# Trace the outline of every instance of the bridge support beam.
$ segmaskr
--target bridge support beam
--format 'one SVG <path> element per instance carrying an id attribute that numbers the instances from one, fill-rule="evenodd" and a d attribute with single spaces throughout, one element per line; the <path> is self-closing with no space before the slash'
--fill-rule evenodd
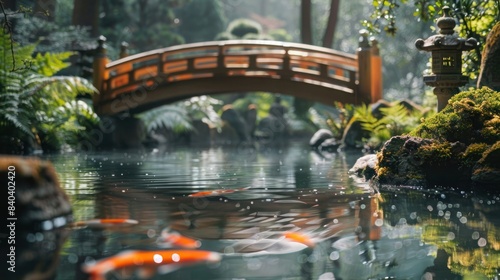
<path id="1" fill-rule="evenodd" d="M 141 119 L 131 116 L 123 118 L 114 118 L 115 130 L 113 133 L 113 143 L 115 148 L 125 149 L 138 148 L 142 148 L 143 143 L 146 137 L 146 128 L 144 123 Z"/>
<path id="2" fill-rule="evenodd" d="M 357 103 L 363 103 L 370 104 L 382 99 L 382 63 L 379 54 L 378 42 L 374 39 L 371 40 L 371 44 L 368 38 L 368 33 L 365 29 L 360 32 L 360 39 L 357 51 L 358 61 L 358 94 Z"/>

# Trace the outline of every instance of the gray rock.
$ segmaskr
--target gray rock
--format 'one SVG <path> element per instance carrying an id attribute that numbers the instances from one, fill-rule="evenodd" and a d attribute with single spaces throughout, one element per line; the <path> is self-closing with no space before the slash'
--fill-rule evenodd
<path id="1" fill-rule="evenodd" d="M 369 133 L 363 130 L 362 127 L 361 123 L 358 121 L 353 121 L 348 125 L 344 131 L 344 133 L 342 139 L 342 143 L 344 147 L 349 148 L 354 148 L 358 149 L 363 147 L 361 143 L 363 138 L 367 138 L 369 137 Z"/>
<path id="2" fill-rule="evenodd" d="M 316 148 L 318 147 L 327 139 L 333 138 L 333 134 L 330 130 L 326 129 L 319 129 L 311 138 L 309 142 L 309 145 L 312 147 Z"/>
<path id="3" fill-rule="evenodd" d="M 323 151 L 332 152 L 336 152 L 341 145 L 341 142 L 336 139 L 332 138 L 328 138 L 323 141 L 319 147 L 320 150 Z"/>
<path id="4" fill-rule="evenodd" d="M 356 175 L 360 177 L 364 177 L 368 179 L 376 175 L 376 167 L 378 162 L 377 155 L 375 154 L 368 154 L 358 159 L 351 169 L 348 172 L 349 174 Z"/>

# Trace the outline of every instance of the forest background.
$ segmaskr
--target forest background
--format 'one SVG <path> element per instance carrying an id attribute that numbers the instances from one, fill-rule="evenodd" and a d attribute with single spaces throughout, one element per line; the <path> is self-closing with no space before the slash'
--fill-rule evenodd
<path id="1" fill-rule="evenodd" d="M 16 41 L 22 45 L 38 42 L 37 51 L 70 51 L 77 40 L 81 44 L 95 41 L 98 35 L 103 35 L 107 38 L 108 52 L 111 59 L 117 59 L 121 42 L 126 41 L 130 46 L 129 54 L 179 44 L 215 40 L 220 33 L 224 32 L 232 21 L 241 18 L 248 18 L 261 24 L 263 39 L 273 38 L 287 41 L 309 43 L 328 47 L 350 53 L 355 53 L 358 43 L 359 31 L 364 28 L 362 21 L 371 21 L 370 16 L 374 11 L 373 0 L 334 1 L 328 0 L 303 1 L 297 0 L 268 0 L 262 1 L 222 0 L 36 0 L 3 0 L 5 9 L 17 10 L 21 7 L 33 7 L 33 14 L 18 14 L 10 19 L 15 21 L 14 35 Z M 421 77 L 429 58 L 424 54 L 419 54 L 412 44 L 418 38 L 424 38 L 431 35 L 432 21 L 424 22 L 412 16 L 416 7 L 409 5 L 402 5 L 397 13 L 398 25 L 405 27 L 392 35 L 383 32 L 377 35 L 382 51 L 384 66 L 384 97 L 389 100 L 406 98 L 418 102 L 422 102 L 424 85 Z M 302 20 L 306 15 L 310 16 L 310 34 L 306 34 L 307 27 L 300 26 L 308 20 Z M 332 36 L 330 45 L 323 42 L 326 36 Z M 309 2 L 309 11 L 304 10 L 304 2 Z"/>
<path id="2" fill-rule="evenodd" d="M 52 107 L 45 102 L 34 101 L 30 106 L 23 107 L 16 94 L 23 93 L 29 97 L 35 97 L 22 82 L 31 81 L 25 78 L 34 73 L 12 73 L 9 60 L 17 54 L 9 49 L 34 46 L 18 53 L 17 58 L 11 59 L 14 67 L 30 61 L 29 70 L 48 76 L 63 74 L 89 78 L 91 60 L 78 62 L 79 67 L 63 68 L 68 65 L 61 62 L 71 55 L 56 56 L 51 54 L 78 50 L 86 52 L 95 48 L 97 36 L 104 35 L 107 39 L 108 56 L 112 60 L 118 59 L 122 42 L 127 42 L 129 54 L 186 43 L 236 38 L 251 39 L 270 39 L 319 45 L 354 54 L 358 46 L 359 31 L 366 27 L 379 41 L 383 63 L 383 76 L 384 98 L 389 101 L 406 99 L 422 104 L 433 102 L 432 95 L 422 80 L 423 73 L 429 69 L 429 56 L 416 50 L 414 43 L 417 38 L 426 38 L 435 33 L 433 20 L 439 16 L 440 7 L 448 3 L 456 10 L 462 37 L 474 36 L 479 42 L 483 42 L 488 30 L 498 18 L 498 0 L 483 1 L 479 4 L 468 0 L 439 1 L 371 0 L 263 0 L 255 1 L 233 0 L 5 0 L 1 1 L 4 14 L 3 24 L 5 36 L 2 41 L 3 84 L 18 81 L 12 95 L 6 94 L 0 105 L 12 108 L 14 103 L 19 105 L 20 111 L 4 111 L 7 125 L 0 123 L 0 127 L 16 131 L 24 126 L 24 131 L 35 138 L 69 138 L 59 128 L 64 128 L 83 133 L 75 138 L 75 142 L 81 141 L 80 137 L 86 137 L 84 131 L 98 121 L 96 116 L 90 116 L 89 111 L 78 106 L 63 119 L 57 120 L 61 116 L 49 113 L 63 107 L 67 109 L 76 93 L 60 94 L 60 102 L 55 102 Z M 165 112 L 177 118 L 176 123 L 188 127 L 193 109 L 205 110 L 206 115 L 214 115 L 213 103 L 210 98 L 205 104 L 188 104 L 190 109 L 169 107 Z M 479 48 L 466 58 L 464 65 L 465 72 L 472 78 L 472 86 L 477 75 L 480 52 Z M 85 92 L 91 91 L 91 86 L 83 80 L 66 80 L 66 87 L 57 87 L 59 91 L 63 88 Z M 47 95 L 54 93 L 44 85 L 53 84 L 43 80 L 33 80 L 42 84 Z M 77 126 L 72 116 L 75 113 L 83 116 Z M 47 120 L 55 120 L 57 125 L 49 126 Z M 272 98 L 267 97 L 258 101 L 272 102 Z M 46 114 L 32 114 L 41 108 Z M 40 89 L 36 82 L 33 89 Z M 30 52 L 35 61 L 29 59 Z M 23 109 L 27 116 L 22 118 Z"/>

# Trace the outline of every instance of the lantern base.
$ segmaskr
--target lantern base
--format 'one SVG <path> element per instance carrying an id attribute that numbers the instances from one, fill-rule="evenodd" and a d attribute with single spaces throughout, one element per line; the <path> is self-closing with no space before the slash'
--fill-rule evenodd
<path id="1" fill-rule="evenodd" d="M 454 95 L 460 92 L 458 88 L 439 87 L 435 87 L 433 91 L 434 93 L 437 97 L 437 110 L 438 112 L 445 108 L 448 103 L 448 100 Z"/>
<path id="2" fill-rule="evenodd" d="M 468 83 L 469 79 L 468 77 L 460 74 L 438 74 L 434 75 L 427 75 L 423 77 L 424 84 L 434 87 L 459 87 L 464 85 Z"/>
<path id="3" fill-rule="evenodd" d="M 459 87 L 464 86 L 468 81 L 468 77 L 463 75 L 451 74 L 439 74 L 435 75 L 431 75 L 425 76 L 423 79 L 426 85 L 434 87 L 434 93 L 438 99 L 438 104 L 437 108 L 438 112 L 442 110 L 448 104 L 448 100 L 454 95 L 460 92 Z"/>

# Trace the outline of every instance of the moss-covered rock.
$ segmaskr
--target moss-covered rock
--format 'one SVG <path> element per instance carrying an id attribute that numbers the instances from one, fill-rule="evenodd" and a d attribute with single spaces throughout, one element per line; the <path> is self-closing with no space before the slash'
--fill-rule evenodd
<path id="1" fill-rule="evenodd" d="M 474 143 L 485 143 L 491 145 L 500 139 L 500 93 L 485 87 L 481 89 L 466 91 L 460 93 L 454 96 L 449 100 L 449 104 L 439 113 L 428 119 L 409 134 L 411 135 L 426 138 L 431 138 L 443 141 L 455 142 L 459 141 L 467 145 Z"/>
<path id="2" fill-rule="evenodd" d="M 492 186 L 500 186 L 500 140 L 492 146 L 487 149 L 482 153 L 482 157 L 476 163 L 472 170 L 472 181 L 478 184 Z"/>
<path id="3" fill-rule="evenodd" d="M 429 139 L 425 139 L 406 136 L 395 136 L 385 143 L 381 150 L 377 155 L 378 160 L 377 175 L 379 182 L 384 184 L 407 185 L 421 185 L 425 184 L 425 178 L 423 175 L 420 159 L 415 157 L 415 152 L 420 146 L 432 143 L 433 141 Z"/>
<path id="4" fill-rule="evenodd" d="M 480 74 L 478 78 L 478 87 L 483 86 L 488 86 L 495 90 L 500 90 L 500 68 L 497 66 L 500 65 L 500 22 L 497 22 L 488 35 L 482 53 L 481 70 Z"/>
<path id="5" fill-rule="evenodd" d="M 500 186 L 500 93 L 485 87 L 481 89 L 467 91 L 460 93 L 451 98 L 447 107 L 437 114 L 426 120 L 408 135 L 394 137 L 387 141 L 378 155 L 377 177 L 380 183 L 385 184 L 408 185 L 422 185 L 427 186 L 440 185 L 469 186 L 473 184 L 491 186 Z"/>

